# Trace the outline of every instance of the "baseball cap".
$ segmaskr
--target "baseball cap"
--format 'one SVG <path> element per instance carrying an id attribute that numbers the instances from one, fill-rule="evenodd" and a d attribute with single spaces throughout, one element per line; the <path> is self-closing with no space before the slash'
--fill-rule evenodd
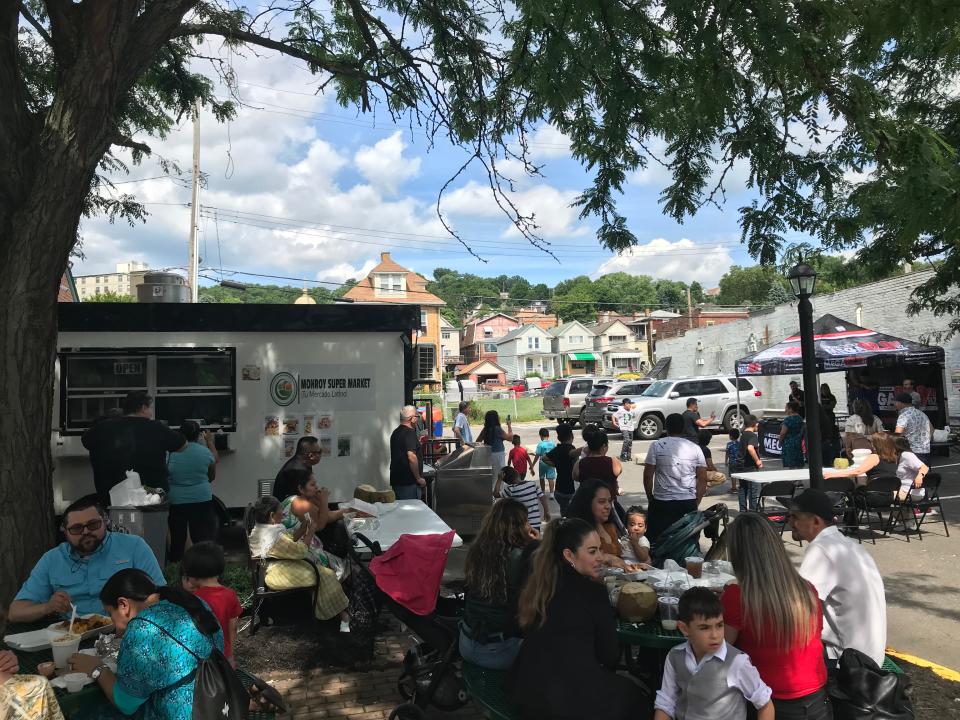
<path id="1" fill-rule="evenodd" d="M 833 522 L 835 515 L 833 503 L 827 495 L 822 491 L 810 487 L 786 503 L 789 511 L 809 513 L 820 517 L 829 523 Z"/>
<path id="2" fill-rule="evenodd" d="M 895 401 L 908 405 L 913 405 L 913 399 L 911 393 L 905 392 L 900 392 L 895 397 Z"/>

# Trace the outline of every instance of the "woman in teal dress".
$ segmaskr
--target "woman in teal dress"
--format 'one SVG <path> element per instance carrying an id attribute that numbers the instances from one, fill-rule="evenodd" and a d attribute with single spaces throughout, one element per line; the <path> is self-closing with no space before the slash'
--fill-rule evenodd
<path id="1" fill-rule="evenodd" d="M 800 414 L 801 409 L 799 403 L 792 401 L 786 405 L 787 416 L 783 419 L 780 430 L 781 454 L 783 466 L 787 468 L 800 468 L 805 464 L 802 447 L 804 421 Z"/>
<path id="2" fill-rule="evenodd" d="M 153 720 L 189 720 L 192 716 L 194 685 L 193 675 L 202 660 L 207 658 L 215 647 L 223 651 L 223 634 L 217 619 L 199 598 L 181 589 L 168 586 L 157 587 L 146 573 L 136 569 L 123 569 L 108 580 L 100 594 L 100 599 L 122 637 L 115 674 L 96 657 L 82 654 L 73 655 L 70 660 L 73 671 L 91 674 L 99 667 L 98 681 L 106 696 L 121 715 Z"/>

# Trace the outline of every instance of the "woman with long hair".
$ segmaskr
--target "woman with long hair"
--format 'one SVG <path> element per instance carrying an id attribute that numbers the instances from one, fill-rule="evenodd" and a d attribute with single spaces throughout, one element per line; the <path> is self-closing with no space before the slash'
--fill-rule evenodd
<path id="1" fill-rule="evenodd" d="M 131 715 L 142 709 L 143 717 L 167 720 L 191 720 L 194 690 L 194 675 L 201 661 L 207 658 L 215 648 L 223 652 L 223 633 L 215 616 L 197 597 L 179 587 L 155 585 L 149 576 L 141 570 L 129 568 L 115 573 L 106 583 L 100 593 L 100 599 L 122 638 L 115 674 L 98 657 L 77 653 L 68 660 L 74 671 L 97 675 L 97 681 L 106 696 L 122 714 Z"/>
<path id="2" fill-rule="evenodd" d="M 804 466 L 804 457 L 802 449 L 804 422 L 801 416 L 802 407 L 797 401 L 791 401 L 786 404 L 787 415 L 782 421 L 779 435 L 782 451 L 782 463 L 785 468 L 798 468 Z"/>
<path id="3" fill-rule="evenodd" d="M 844 469 L 824 469 L 824 477 L 857 477 L 859 482 L 863 481 L 862 475 L 868 481 L 880 476 L 888 476 L 895 475 L 897 471 L 897 453 L 892 436 L 885 431 L 872 434 L 869 439 L 871 453 L 857 464 Z"/>
<path id="4" fill-rule="evenodd" d="M 581 720 L 587 717 L 620 720 L 649 716 L 650 702 L 632 681 L 615 673 L 620 653 L 614 614 L 601 581 L 603 564 L 599 538 L 593 525 L 577 518 L 566 518 L 553 521 L 547 525 L 542 541 L 533 555 L 533 570 L 520 596 L 519 621 L 525 637 L 513 671 L 513 698 L 523 717 L 538 720 Z"/>
<path id="5" fill-rule="evenodd" d="M 627 568 L 622 558 L 622 546 L 619 538 L 626 533 L 620 532 L 613 519 L 613 499 L 608 484 L 596 479 L 589 479 L 582 482 L 573 497 L 567 511 L 567 517 L 580 519 L 592 526 L 596 531 L 600 539 L 603 563 L 608 566 Z"/>
<path id="6" fill-rule="evenodd" d="M 508 415 L 506 431 L 502 428 L 498 412 L 494 410 L 490 410 L 485 413 L 483 427 L 477 437 L 477 442 L 489 446 L 491 452 L 492 484 L 493 488 L 499 475 L 500 469 L 506 466 L 505 440 L 513 436 L 512 424 Z"/>
<path id="7" fill-rule="evenodd" d="M 849 458 L 853 449 L 873 449 L 869 441 L 871 436 L 884 430 L 882 422 L 874 415 L 872 407 L 866 400 L 859 398 L 853 401 L 853 414 L 847 419 L 844 429 L 844 445 Z"/>
<path id="8" fill-rule="evenodd" d="M 460 627 L 460 653 L 465 660 L 485 668 L 503 670 L 512 666 L 521 645 L 521 635 L 517 620 L 519 594 L 529 570 L 529 551 L 533 544 L 535 534 L 529 524 L 525 506 L 517 500 L 508 498 L 496 501 L 483 520 L 478 534 L 467 553 L 465 568 L 466 600 L 463 617 Z"/>
<path id="9" fill-rule="evenodd" d="M 738 584 L 728 585 L 722 596 L 726 640 L 749 655 L 764 682 L 771 688 L 777 720 L 828 720 L 833 717 L 830 702 L 826 689 L 827 676 L 821 639 L 823 616 L 819 599 L 814 588 L 799 575 L 786 552 L 782 541 L 767 519 L 757 513 L 740 513 L 727 529 L 728 552 Z"/>

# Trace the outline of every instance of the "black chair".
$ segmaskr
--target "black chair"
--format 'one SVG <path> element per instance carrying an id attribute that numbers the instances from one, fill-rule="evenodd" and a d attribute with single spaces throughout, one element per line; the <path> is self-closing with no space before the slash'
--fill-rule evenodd
<path id="1" fill-rule="evenodd" d="M 757 512 L 765 517 L 774 525 L 779 524 L 779 530 L 781 537 L 786 526 L 787 504 L 796 494 L 797 486 L 796 482 L 784 480 L 762 484 L 758 500 L 758 508 Z M 779 505 L 768 507 L 766 502 L 771 499 L 776 501 Z M 774 519 L 779 517 L 779 521 Z"/>
<path id="2" fill-rule="evenodd" d="M 870 480 L 865 485 L 856 489 L 854 496 L 858 515 L 857 524 L 858 539 L 861 527 L 871 531 L 871 539 L 875 545 L 874 529 L 882 531 L 884 537 L 898 525 L 902 525 L 907 542 L 910 541 L 903 503 L 899 500 L 898 493 L 901 484 L 899 478 L 893 475 L 880 475 Z M 877 515 L 877 526 L 873 525 L 873 514 Z"/>
<path id="3" fill-rule="evenodd" d="M 315 605 L 320 579 L 319 571 L 314 563 L 307 559 L 303 561 L 309 563 L 315 574 L 315 582 L 312 587 L 305 587 L 277 590 L 267 588 L 265 578 L 268 566 L 274 560 L 254 556 L 247 543 L 248 551 L 247 556 L 252 585 L 252 599 L 250 613 L 249 635 L 254 636 L 260 627 L 260 614 L 265 601 L 298 594 L 309 593 L 311 614 Z M 253 510 L 253 504 L 247 504 L 244 516 L 244 527 L 245 533 L 248 538 L 255 524 Z"/>
<path id="4" fill-rule="evenodd" d="M 855 486 L 854 480 L 849 477 L 833 477 L 831 478 L 824 478 L 822 488 L 833 504 L 835 524 L 842 533 L 846 534 L 857 529 L 857 515 L 853 498 Z M 857 533 L 858 543 L 860 540 L 859 532 Z"/>
<path id="5" fill-rule="evenodd" d="M 942 504 L 939 494 L 940 485 L 942 479 L 939 473 L 931 473 L 924 477 L 922 487 L 924 491 L 924 497 L 919 500 L 914 500 L 908 496 L 907 500 L 902 503 L 905 510 L 914 512 L 915 527 L 922 541 L 922 524 L 931 522 L 928 517 L 933 518 L 932 522 L 936 523 L 936 519 L 931 512 L 933 509 L 937 511 L 943 524 L 947 538 L 950 535 Z"/>

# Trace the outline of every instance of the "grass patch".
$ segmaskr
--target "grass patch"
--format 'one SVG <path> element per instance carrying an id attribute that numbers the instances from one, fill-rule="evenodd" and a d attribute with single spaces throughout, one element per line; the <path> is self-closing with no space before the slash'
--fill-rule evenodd
<path id="1" fill-rule="evenodd" d="M 241 600 L 250 596 L 253 590 L 249 568 L 245 562 L 228 560 L 223 574 L 220 581 L 223 586 L 231 588 Z M 180 563 L 167 563 L 164 569 L 164 575 L 169 585 L 180 585 Z"/>

